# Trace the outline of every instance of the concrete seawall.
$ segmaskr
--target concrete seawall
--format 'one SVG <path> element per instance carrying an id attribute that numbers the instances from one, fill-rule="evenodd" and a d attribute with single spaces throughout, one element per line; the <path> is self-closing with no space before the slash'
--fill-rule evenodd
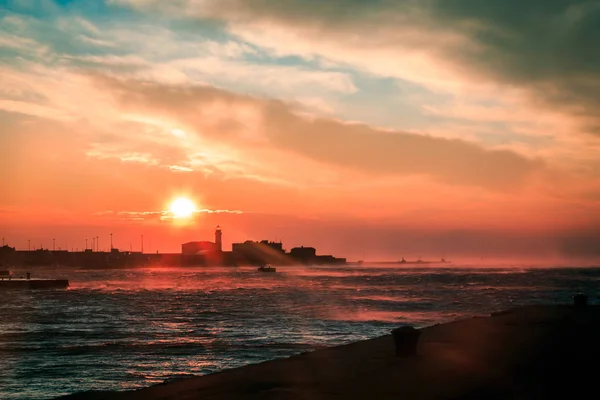
<path id="1" fill-rule="evenodd" d="M 596 393 L 600 369 L 600 306 L 535 306 L 514 309 L 487 317 L 478 317 L 430 327 L 422 329 L 416 357 L 395 357 L 392 336 L 387 336 L 230 370 L 201 377 L 185 379 L 130 392 L 90 392 L 61 397 L 67 399 L 165 400 L 170 399 L 396 399 L 531 399 L 588 397 L 586 393 Z"/>

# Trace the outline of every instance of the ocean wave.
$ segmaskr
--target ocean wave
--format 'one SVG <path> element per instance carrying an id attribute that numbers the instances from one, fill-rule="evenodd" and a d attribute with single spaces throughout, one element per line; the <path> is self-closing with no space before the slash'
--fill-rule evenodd
<path id="1" fill-rule="evenodd" d="M 400 325 L 421 326 L 472 315 L 485 315 L 519 304 L 566 303 L 576 291 L 596 293 L 600 269 L 564 268 L 532 268 L 525 266 L 514 268 L 394 268 L 387 266 L 364 266 L 359 268 L 341 267 L 294 267 L 272 277 L 261 276 L 251 269 L 197 268 L 74 271 L 56 269 L 53 273 L 70 278 L 72 290 L 0 293 L 0 377 L 2 381 L 1 396 L 16 398 L 18 389 L 26 377 L 31 384 L 25 399 L 45 398 L 71 391 L 95 389 L 112 390 L 145 386 L 181 374 L 203 374 L 227 368 L 313 350 L 320 347 L 347 343 L 389 333 L 390 328 Z M 600 299 L 590 297 L 592 304 Z"/>

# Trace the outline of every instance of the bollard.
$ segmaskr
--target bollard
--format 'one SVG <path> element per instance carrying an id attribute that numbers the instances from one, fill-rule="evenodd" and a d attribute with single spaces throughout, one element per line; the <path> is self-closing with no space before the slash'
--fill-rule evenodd
<path id="1" fill-rule="evenodd" d="M 587 295 L 581 293 L 573 296 L 574 306 L 577 307 L 586 307 L 588 298 Z"/>
<path id="2" fill-rule="evenodd" d="M 26 279 L 29 280 L 31 279 L 31 273 L 27 272 L 26 275 Z"/>
<path id="3" fill-rule="evenodd" d="M 420 331 L 410 326 L 405 326 L 396 328 L 391 331 L 394 342 L 395 348 L 395 352 L 396 356 L 401 357 L 409 357 L 416 356 L 417 352 L 417 348 L 419 337 L 421 333 Z"/>

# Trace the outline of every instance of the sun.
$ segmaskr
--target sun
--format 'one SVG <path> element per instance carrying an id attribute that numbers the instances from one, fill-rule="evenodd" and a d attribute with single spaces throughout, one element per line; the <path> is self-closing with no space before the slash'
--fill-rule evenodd
<path id="1" fill-rule="evenodd" d="M 196 208 L 193 202 L 189 199 L 183 197 L 179 197 L 174 200 L 170 205 L 169 210 L 173 214 L 175 218 L 189 218 L 195 212 Z"/>

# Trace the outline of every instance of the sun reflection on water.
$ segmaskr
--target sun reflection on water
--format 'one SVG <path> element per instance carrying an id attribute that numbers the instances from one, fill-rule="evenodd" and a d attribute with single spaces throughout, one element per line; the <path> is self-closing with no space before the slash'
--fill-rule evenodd
<path id="1" fill-rule="evenodd" d="M 7 399 L 23 398 L 21 376 L 28 376 L 28 398 L 52 398 L 64 393 L 92 389 L 128 389 L 160 382 L 175 377 L 204 374 L 224 369 L 386 334 L 392 328 L 402 324 L 422 326 L 470 315 L 486 314 L 519 304 L 568 302 L 573 292 L 590 290 L 600 277 L 600 270 L 554 269 L 512 269 L 432 268 L 392 268 L 374 265 L 354 269 L 350 267 L 281 267 L 276 274 L 265 276 L 252 267 L 226 268 L 149 268 L 118 270 L 64 270 L 53 268 L 35 270 L 38 277 L 68 276 L 72 286 L 66 291 L 17 292 L 10 295 L 0 293 L 0 377 Z"/>

